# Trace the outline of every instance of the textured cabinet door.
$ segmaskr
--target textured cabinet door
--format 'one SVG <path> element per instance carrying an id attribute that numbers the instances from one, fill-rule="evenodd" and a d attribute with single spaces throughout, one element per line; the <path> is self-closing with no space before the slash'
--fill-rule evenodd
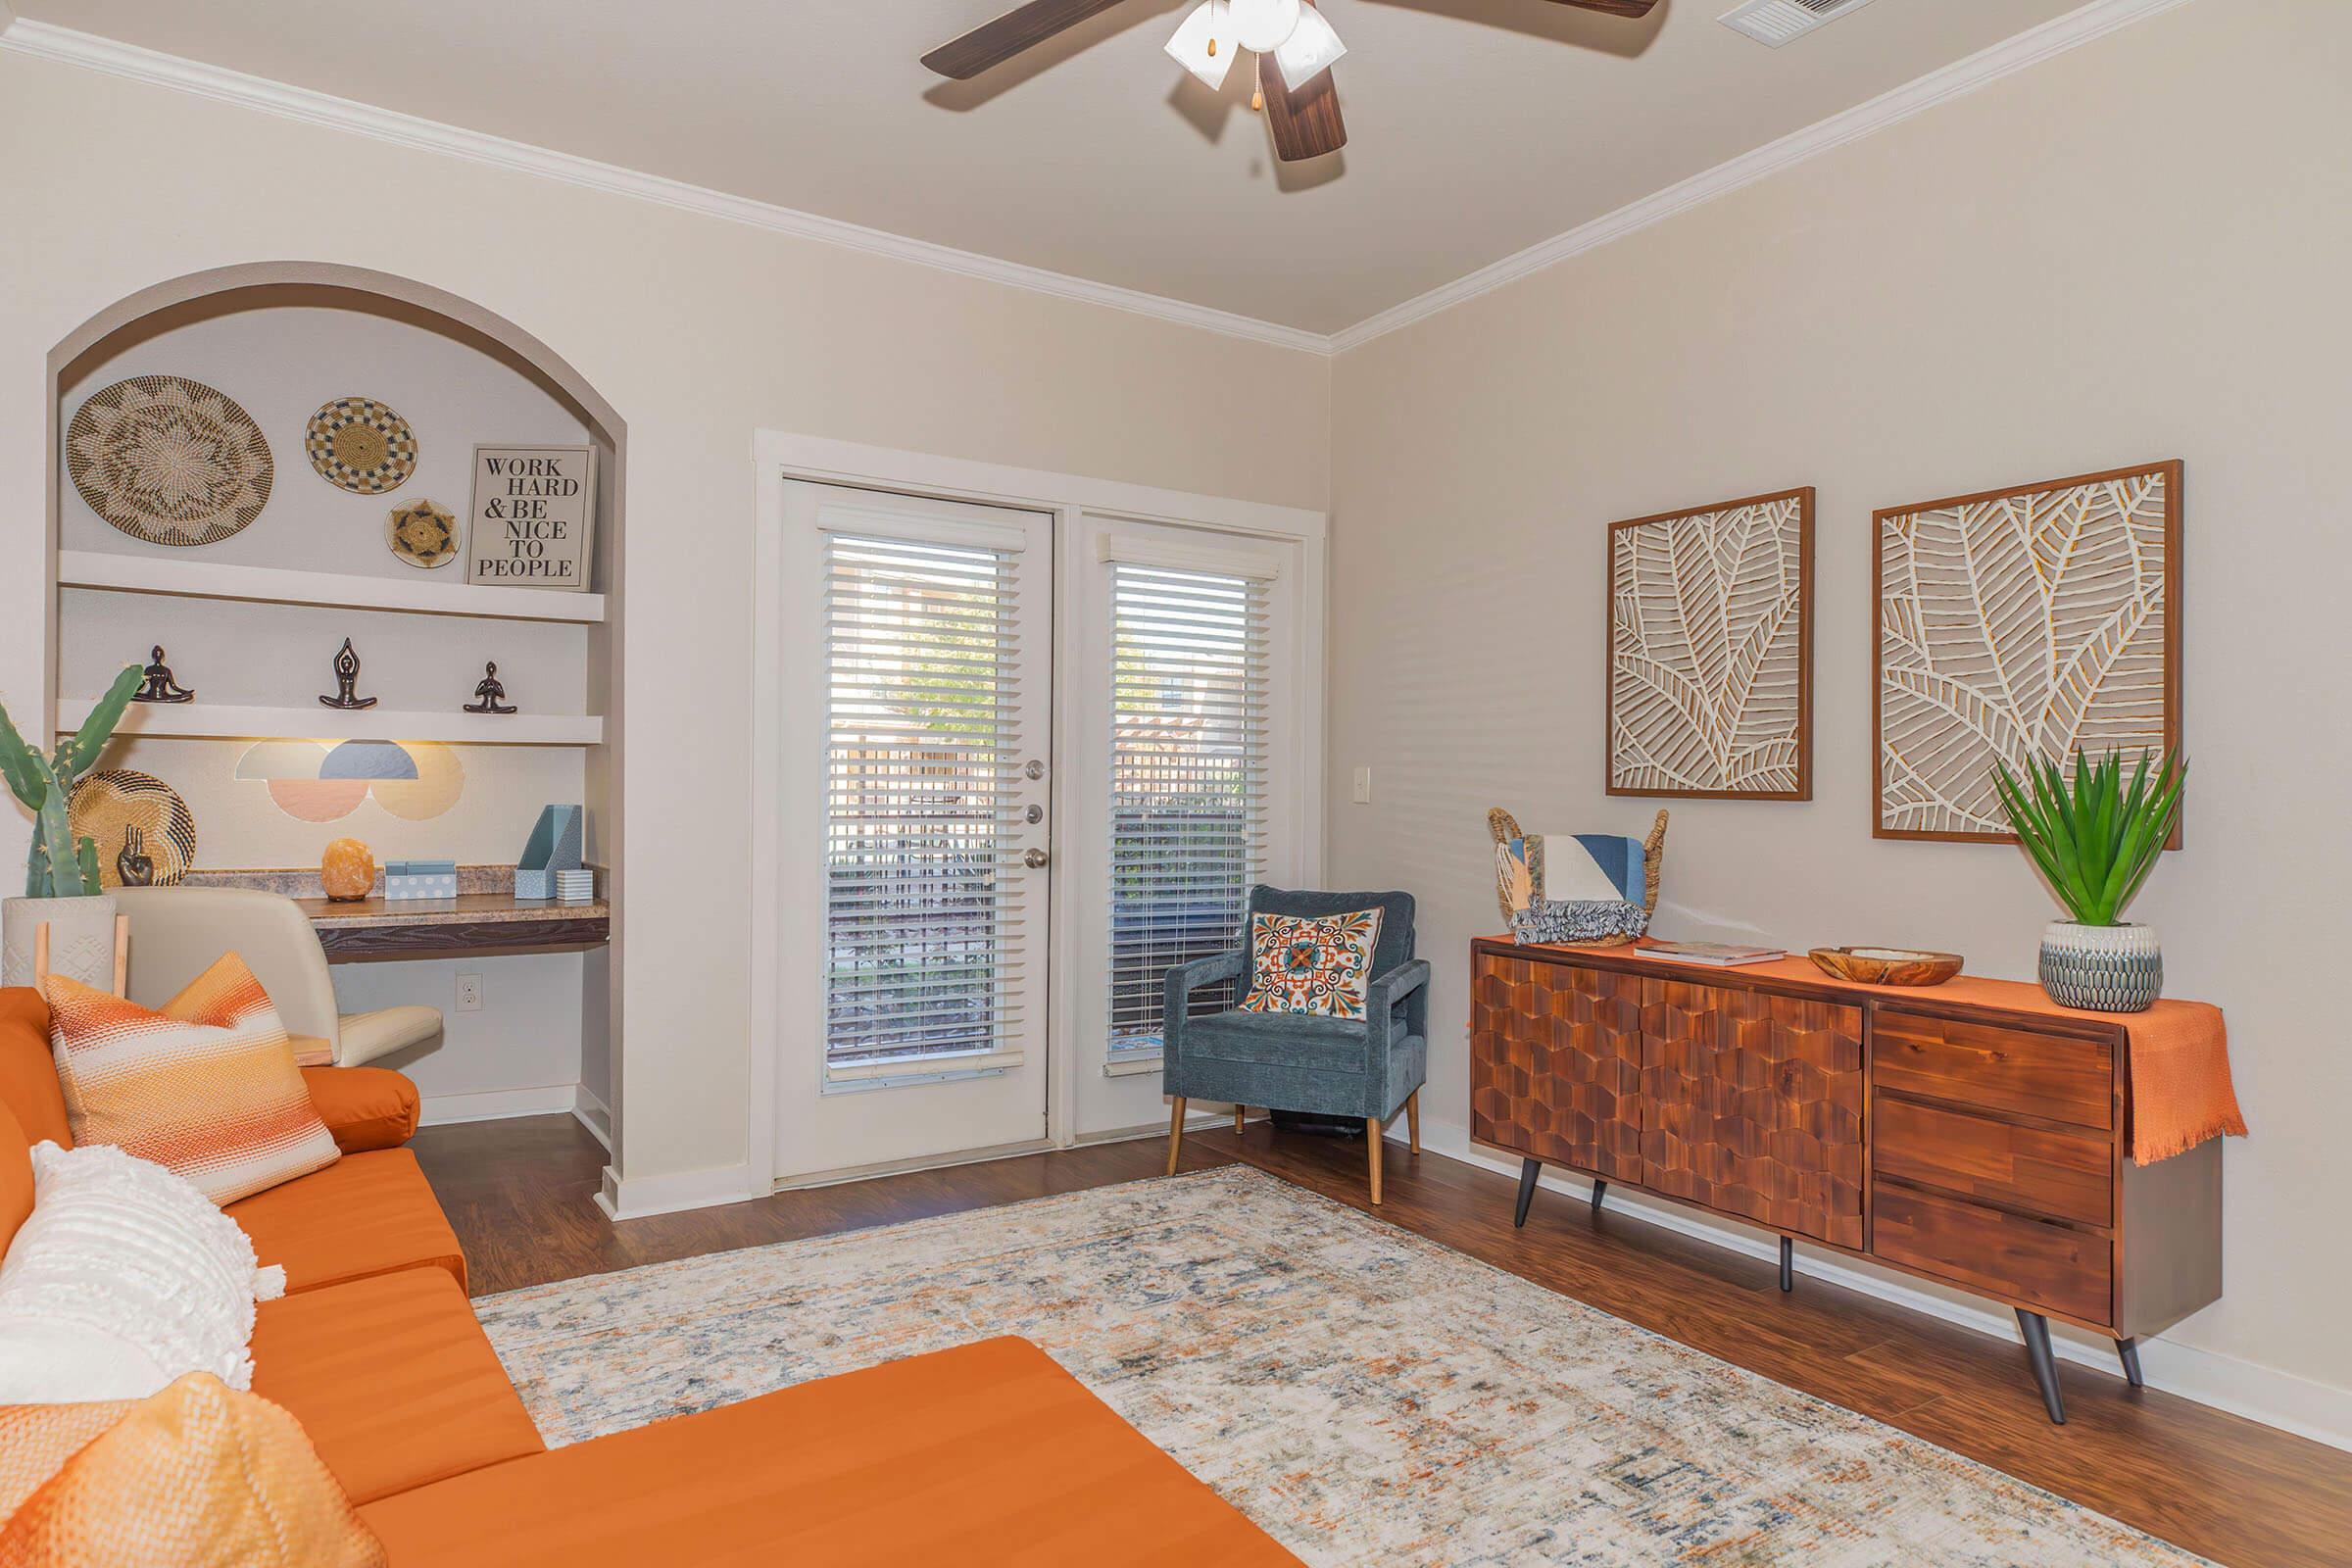
<path id="1" fill-rule="evenodd" d="M 1474 965 L 1471 1069 L 1473 1137 L 1599 1176 L 1636 1180 L 1641 1173 L 1642 979 L 1580 967 L 1481 955 Z"/>
<path id="2" fill-rule="evenodd" d="M 1752 1219 L 1776 1230 L 1856 1249 L 1864 1244 L 1863 1034 L 1861 1009 L 1676 980 L 1643 980 L 1642 1181 L 1661 1192 Z"/>

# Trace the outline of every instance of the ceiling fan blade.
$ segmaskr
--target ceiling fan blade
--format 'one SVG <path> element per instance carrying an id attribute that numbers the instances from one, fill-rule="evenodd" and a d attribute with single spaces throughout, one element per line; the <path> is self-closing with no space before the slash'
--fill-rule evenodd
<path id="1" fill-rule="evenodd" d="M 1347 144 L 1347 135 L 1331 69 L 1316 74 L 1295 92 L 1288 88 L 1272 56 L 1259 57 L 1259 86 L 1279 161 L 1298 162 L 1336 152 Z"/>
<path id="2" fill-rule="evenodd" d="M 1116 5 L 1120 0 L 1032 0 L 923 56 L 922 64 L 942 75 L 960 80 L 975 76 Z"/>
<path id="3" fill-rule="evenodd" d="M 1610 15 L 1636 19 L 1646 17 L 1657 4 L 1657 0 L 1553 0 L 1553 2 Z"/>

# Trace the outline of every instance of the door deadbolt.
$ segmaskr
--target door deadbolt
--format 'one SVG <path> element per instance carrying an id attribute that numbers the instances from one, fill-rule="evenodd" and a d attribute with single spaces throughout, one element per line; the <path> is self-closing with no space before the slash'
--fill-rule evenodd
<path id="1" fill-rule="evenodd" d="M 1023 769 L 1024 775 L 1031 780 L 1040 780 L 1046 775 L 1046 764 L 1041 760 L 1033 760 L 1026 763 Z"/>

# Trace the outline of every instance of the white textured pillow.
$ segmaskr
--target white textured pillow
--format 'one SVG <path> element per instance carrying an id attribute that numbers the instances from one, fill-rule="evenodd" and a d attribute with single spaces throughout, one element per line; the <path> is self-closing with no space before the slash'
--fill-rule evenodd
<path id="1" fill-rule="evenodd" d="M 235 1390 L 250 1389 L 252 1365 L 249 1348 L 257 1299 L 273 1299 L 285 1291 L 282 1267 L 260 1268 L 245 1232 L 187 1180 L 159 1165 L 105 1145 L 66 1151 L 46 1141 L 31 1148 L 36 1200 L 0 1264 L 0 1404 L 145 1398 L 187 1372 L 210 1372 Z"/>

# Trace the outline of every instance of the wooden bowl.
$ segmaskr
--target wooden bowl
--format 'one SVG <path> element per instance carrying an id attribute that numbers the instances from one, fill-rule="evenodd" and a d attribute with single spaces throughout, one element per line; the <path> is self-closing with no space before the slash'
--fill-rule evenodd
<path id="1" fill-rule="evenodd" d="M 1816 966 L 1832 976 L 1855 983 L 1904 987 L 1930 987 L 1944 983 L 1960 973 L 1965 959 L 1959 955 L 1875 947 L 1814 948 L 1808 956 Z"/>

